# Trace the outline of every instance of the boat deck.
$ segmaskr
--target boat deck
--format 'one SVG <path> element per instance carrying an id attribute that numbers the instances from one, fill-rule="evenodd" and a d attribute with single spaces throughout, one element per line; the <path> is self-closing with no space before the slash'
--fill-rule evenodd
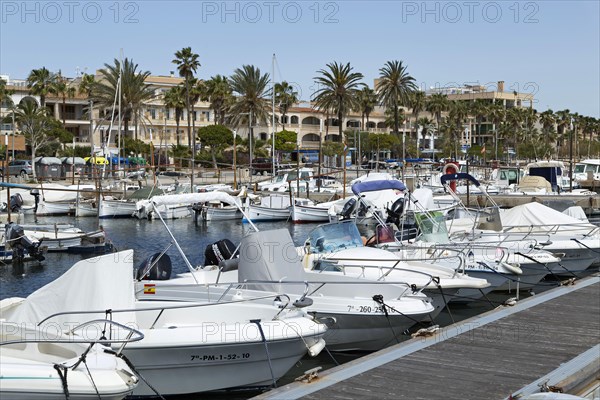
<path id="1" fill-rule="evenodd" d="M 521 301 L 512 307 L 502 307 L 442 329 L 435 336 L 413 339 L 320 373 L 318 378 L 309 383 L 293 383 L 258 396 L 262 399 L 289 399 L 296 398 L 321 399 L 382 398 L 407 399 L 503 399 L 596 345 L 600 342 L 600 276 L 596 275 L 577 282 L 574 286 L 563 286 Z"/>

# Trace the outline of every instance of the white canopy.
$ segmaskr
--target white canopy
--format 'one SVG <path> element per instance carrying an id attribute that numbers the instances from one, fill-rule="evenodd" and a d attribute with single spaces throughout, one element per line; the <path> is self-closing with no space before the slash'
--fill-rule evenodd
<path id="1" fill-rule="evenodd" d="M 240 199 L 223 192 L 215 191 L 213 192 L 177 194 L 175 195 L 164 195 L 154 196 L 148 200 L 141 200 L 136 203 L 136 208 L 139 210 L 145 208 L 148 212 L 153 208 L 153 204 L 157 206 L 166 205 L 191 204 L 208 202 L 213 201 L 219 201 L 233 205 L 240 205 Z"/>
<path id="2" fill-rule="evenodd" d="M 34 292 L 21 302 L 17 303 L 12 299 L 3 300 L 0 304 L 0 313 L 6 320 L 17 323 L 31 323 L 36 324 L 55 313 L 71 311 L 82 311 L 130 309 L 135 308 L 133 273 L 133 250 L 124 251 L 79 261 L 60 277 Z M 96 314 L 69 314 L 55 317 L 45 322 L 47 326 L 57 330 L 67 330 L 87 321 L 100 318 L 106 318 L 104 312 Z M 113 320 L 124 324 L 135 323 L 135 315 L 131 313 L 113 313 Z M 11 306 L 3 307 L 11 302 Z"/>
<path id="3" fill-rule="evenodd" d="M 594 225 L 580 220 L 555 210 L 542 204 L 535 202 L 525 204 L 506 210 L 502 210 L 501 215 L 502 224 L 504 228 L 514 227 L 510 231 L 529 231 L 531 226 L 535 231 L 548 231 L 559 226 L 558 231 L 571 234 L 578 233 L 587 233 L 594 229 L 598 228 Z"/>

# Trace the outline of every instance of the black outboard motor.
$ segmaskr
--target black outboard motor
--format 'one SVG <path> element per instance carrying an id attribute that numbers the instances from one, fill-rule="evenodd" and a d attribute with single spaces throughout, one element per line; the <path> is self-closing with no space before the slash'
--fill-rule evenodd
<path id="1" fill-rule="evenodd" d="M 394 223 L 399 229 L 400 219 L 403 214 L 405 199 L 403 198 L 398 198 L 392 205 L 392 206 L 387 209 L 387 216 L 386 223 Z"/>
<path id="2" fill-rule="evenodd" d="M 155 253 L 140 264 L 136 271 L 136 280 L 140 281 L 143 280 L 169 280 L 171 275 L 172 267 L 172 263 L 170 258 L 167 254 Z"/>
<path id="3" fill-rule="evenodd" d="M 23 200 L 21 195 L 20 193 L 16 193 L 16 194 L 10 196 L 10 206 L 11 212 L 16 212 L 20 211 L 23 204 Z"/>
<path id="4" fill-rule="evenodd" d="M 357 205 L 357 200 L 354 198 L 352 198 L 346 202 L 342 210 L 339 215 L 339 219 L 342 220 L 350 219 Z"/>
<path id="5" fill-rule="evenodd" d="M 236 247 L 229 239 L 224 239 L 217 242 L 208 245 L 205 250 L 205 259 L 204 266 L 217 266 L 223 261 L 230 259 L 233 255 L 235 253 Z"/>
<path id="6" fill-rule="evenodd" d="M 27 253 L 31 257 L 39 261 L 45 260 L 42 249 L 40 249 L 40 244 L 43 242 L 34 243 L 24 235 L 24 229 L 19 225 L 14 223 L 10 223 L 5 225 L 6 246 L 13 251 L 12 257 L 13 263 L 22 263 Z"/>

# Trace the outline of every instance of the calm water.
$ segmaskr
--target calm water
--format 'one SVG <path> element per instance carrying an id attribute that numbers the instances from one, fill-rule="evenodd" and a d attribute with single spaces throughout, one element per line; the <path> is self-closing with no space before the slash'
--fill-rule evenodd
<path id="1" fill-rule="evenodd" d="M 134 249 L 135 266 L 154 253 L 163 251 L 172 241 L 160 220 L 151 221 L 134 219 L 98 220 L 94 218 L 50 217 L 38 217 L 37 224 L 70 223 L 86 231 L 93 231 L 100 226 L 106 231 L 106 236 L 119 250 Z M 0 265 L 0 299 L 11 297 L 24 297 L 60 276 L 74 264 L 86 256 L 60 253 L 49 253 L 43 263 L 29 263 L 19 269 L 9 265 Z M 184 251 L 192 265 L 201 265 L 204 260 L 204 251 L 207 245 L 226 237 L 237 244 L 245 234 L 252 231 L 251 226 L 240 221 L 199 222 L 195 224 L 190 218 L 177 220 L 167 221 L 167 225 Z M 452 318 L 456 321 L 468 318 L 491 309 L 515 294 L 493 294 L 488 297 L 494 304 L 486 302 L 477 302 L 464 306 L 452 306 L 452 316 L 445 311 L 435 321 L 443 326 L 452 323 Z M 333 367 L 336 363 L 324 352 L 316 358 L 304 358 L 280 381 L 279 385 L 289 383 L 309 369 L 320 366 L 324 369 Z M 317 226 L 313 224 L 289 224 L 285 222 L 257 223 L 259 230 L 287 228 L 297 245 L 301 245 L 307 237 L 309 232 Z M 203 394 L 201 398 L 238 399 L 251 397 L 257 392 L 220 393 Z M 187 272 L 186 265 L 174 246 L 167 251 L 173 262 L 173 273 Z M 356 358 L 357 354 L 334 354 L 336 361 L 342 363 Z M 29 224 L 35 223 L 34 216 L 19 222 Z M 179 399 L 198 399 L 197 395 L 175 397 Z M 555 286 L 548 285 L 535 290 L 539 292 Z M 361 227 L 365 236 L 371 233 Z M 411 337 L 407 335 L 401 339 L 405 340 Z"/>
<path id="2" fill-rule="evenodd" d="M 106 219 L 99 222 L 94 218 L 52 217 L 40 217 L 36 219 L 39 224 L 70 223 L 86 231 L 96 230 L 100 226 L 105 230 L 106 236 L 118 250 L 134 249 L 135 266 L 154 253 L 163 251 L 170 243 L 171 239 L 161 221 L 157 220 L 152 221 L 132 219 Z M 165 221 L 193 266 L 198 265 L 204 262 L 204 250 L 208 244 L 227 238 L 238 244 L 244 234 L 252 231 L 250 225 L 239 221 L 199 222 L 195 225 L 191 218 Z M 14 268 L 10 265 L 0 267 L 0 299 L 17 296 L 24 297 L 60 276 L 76 262 L 87 256 L 58 253 L 48 253 L 43 264 L 29 263 L 22 268 Z M 257 223 L 258 229 L 265 230 L 287 228 L 297 244 L 302 244 L 315 225 L 307 224 L 290 224 L 282 222 Z M 167 253 L 173 261 L 173 273 L 179 273 L 188 271 L 182 258 L 174 246 Z M 33 217 L 20 222 L 26 224 L 33 224 L 35 221 Z"/>

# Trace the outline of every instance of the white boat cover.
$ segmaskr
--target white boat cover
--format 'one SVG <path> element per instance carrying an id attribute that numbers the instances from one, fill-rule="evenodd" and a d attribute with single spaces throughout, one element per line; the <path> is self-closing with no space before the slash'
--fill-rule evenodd
<path id="1" fill-rule="evenodd" d="M 506 210 L 502 210 L 501 215 L 502 224 L 504 228 L 517 227 L 510 231 L 529 231 L 531 226 L 538 230 L 547 231 L 556 229 L 557 224 L 559 226 L 558 231 L 571 234 L 576 233 L 586 233 L 598 227 L 594 225 L 570 216 L 536 202 L 525 204 Z"/>
<path id="2" fill-rule="evenodd" d="M 413 191 L 412 195 L 417 201 L 419 208 L 417 208 L 415 204 L 411 201 L 408 205 L 408 210 L 416 210 L 421 209 L 430 210 L 438 208 L 434 203 L 433 194 L 433 190 L 426 188 L 418 188 Z"/>
<path id="3" fill-rule="evenodd" d="M 243 238 L 240 247 L 240 258 L 238 268 L 238 282 L 251 281 L 305 281 L 306 277 L 297 250 L 287 229 L 278 229 L 251 233 Z M 288 293 L 301 294 L 305 291 L 305 284 L 292 284 L 282 285 L 265 283 L 250 286 L 251 289 Z"/>
<path id="4" fill-rule="evenodd" d="M 214 201 L 219 201 L 233 205 L 240 205 L 240 199 L 223 192 L 215 191 L 211 192 L 178 194 L 174 195 L 167 195 L 153 196 L 151 199 L 138 201 L 136 205 L 136 210 L 145 209 L 149 211 L 153 208 L 152 204 L 157 206 L 166 205 L 193 204 Z"/>
<path id="5" fill-rule="evenodd" d="M 581 221 L 588 223 L 589 221 L 585 212 L 581 206 L 571 206 L 563 211 L 562 213 L 574 218 L 575 218 Z"/>
<path id="6" fill-rule="evenodd" d="M 61 276 L 34 292 L 15 307 L 0 308 L 2 317 L 11 322 L 20 323 L 37 323 L 49 316 L 56 313 L 68 311 L 83 311 L 129 309 L 135 308 L 134 284 L 133 275 L 133 249 L 79 261 Z M 104 312 L 96 314 L 72 314 L 55 317 L 45 322 L 45 326 L 52 326 L 56 329 L 67 330 L 87 321 L 100 318 L 106 318 Z M 135 313 L 113 313 L 113 320 L 125 324 L 135 324 Z M 4 306 L 5 299 L 0 306 Z"/>

